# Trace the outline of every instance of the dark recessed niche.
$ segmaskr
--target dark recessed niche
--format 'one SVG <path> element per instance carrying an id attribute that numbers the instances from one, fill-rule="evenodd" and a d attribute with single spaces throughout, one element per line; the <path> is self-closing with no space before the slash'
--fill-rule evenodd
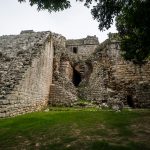
<path id="1" fill-rule="evenodd" d="M 73 47 L 73 53 L 77 54 L 78 52 L 78 48 L 77 47 Z"/>
<path id="2" fill-rule="evenodd" d="M 131 95 L 127 95 L 127 102 L 128 106 L 134 108 L 134 104 L 133 99 Z"/>
<path id="3" fill-rule="evenodd" d="M 75 87 L 76 85 L 76 87 L 80 84 L 81 80 L 81 76 L 79 72 L 77 70 L 73 69 L 73 77 L 72 81 Z"/>

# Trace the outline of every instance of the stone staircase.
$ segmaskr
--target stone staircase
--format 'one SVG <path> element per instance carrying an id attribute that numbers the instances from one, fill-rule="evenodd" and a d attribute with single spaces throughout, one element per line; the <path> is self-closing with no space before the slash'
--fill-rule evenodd
<path id="1" fill-rule="evenodd" d="M 66 91 L 62 86 L 55 84 L 51 84 L 50 89 L 50 93 L 49 104 L 52 106 L 72 106 L 74 103 L 75 101 L 76 103 L 77 99 L 76 95 L 74 95 L 70 92 Z"/>

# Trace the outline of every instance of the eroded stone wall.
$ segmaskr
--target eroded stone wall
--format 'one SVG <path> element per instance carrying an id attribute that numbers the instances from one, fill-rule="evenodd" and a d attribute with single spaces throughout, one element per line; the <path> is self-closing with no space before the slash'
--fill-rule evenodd
<path id="1" fill-rule="evenodd" d="M 87 57 L 89 57 L 95 50 L 98 47 L 99 43 L 98 38 L 95 36 L 87 36 L 86 38 L 75 40 L 67 40 L 66 43 L 67 52 L 73 55 L 72 56 L 72 57 L 76 57 L 81 60 L 82 60 L 82 61 L 87 59 Z"/>
<path id="2" fill-rule="evenodd" d="M 52 106 L 72 106 L 77 100 L 77 92 L 72 82 L 72 75 L 73 73 L 72 64 L 70 60 L 69 55 L 66 48 L 66 39 L 62 36 L 56 36 L 58 37 L 53 37 L 54 41 L 54 45 L 53 43 L 54 48 L 54 52 L 53 67 L 53 83 L 51 86 L 50 94 L 49 99 L 49 104 Z"/>
<path id="3" fill-rule="evenodd" d="M 66 48 L 60 57 L 59 62 L 58 72 L 65 78 L 68 78 L 63 80 L 69 82 L 72 88 L 71 89 L 76 89 L 78 98 L 93 101 L 98 104 L 105 103 L 111 104 L 117 101 L 122 102 L 126 105 L 128 105 L 131 107 L 149 107 L 150 101 L 150 66 L 148 61 L 144 66 L 140 66 L 131 62 L 125 61 L 121 55 L 120 47 L 120 43 L 121 42 L 117 41 L 116 34 L 112 35 L 109 35 L 109 39 L 108 39 L 101 44 L 97 45 L 96 39 L 92 37 L 83 39 L 75 40 L 68 40 L 66 43 Z M 74 47 L 77 48 L 74 52 Z M 65 90 L 69 91 L 69 89 Z"/>
<path id="4" fill-rule="evenodd" d="M 105 103 L 111 104 L 117 101 L 121 102 L 132 107 L 144 107 L 142 108 L 150 107 L 150 62 L 148 62 L 144 65 L 140 66 L 124 60 L 121 56 L 119 42 L 111 37 L 103 43 L 99 45 L 98 40 L 95 36 L 88 37 L 84 39 L 74 40 L 66 40 L 66 38 L 58 34 L 47 32 L 35 32 L 28 30 L 30 31 L 24 31 L 19 35 L 1 36 L 0 39 L 0 117 L 8 117 L 39 110 L 48 105 L 55 106 L 73 106 L 78 99 L 83 99 L 93 101 L 98 104 Z"/>
<path id="5" fill-rule="evenodd" d="M 43 32 L 37 33 L 33 32 L 31 33 L 23 33 L 19 35 L 15 36 L 1 37 L 3 42 L 0 49 L 3 56 L 6 56 L 1 58 L 1 84 L 0 82 L 1 87 L 0 96 L 1 94 L 0 101 L 0 117 L 8 117 L 17 115 L 29 112 L 36 111 L 41 109 L 48 104 L 50 85 L 52 81 L 53 46 L 51 38 L 51 32 Z M 4 58 L 9 58 L 9 60 Z"/>
<path id="6" fill-rule="evenodd" d="M 89 61 L 91 61 L 93 65 L 93 71 L 86 86 L 84 84 L 79 87 L 79 92 L 82 93 L 81 97 L 88 100 L 92 100 L 96 102 L 97 103 L 107 102 L 108 103 L 112 103 L 115 101 L 121 101 L 126 105 L 128 105 L 132 107 L 150 107 L 150 62 L 148 62 L 144 65 L 140 66 L 131 62 L 125 61 L 121 56 L 120 48 L 119 46 L 120 42 L 113 40 L 106 40 L 105 42 L 100 45 L 99 50 L 95 53 L 89 59 Z"/>

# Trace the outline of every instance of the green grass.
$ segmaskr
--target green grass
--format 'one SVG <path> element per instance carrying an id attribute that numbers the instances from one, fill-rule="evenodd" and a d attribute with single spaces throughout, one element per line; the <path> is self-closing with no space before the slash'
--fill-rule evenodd
<path id="1" fill-rule="evenodd" d="M 0 119 L 0 150 L 17 150 L 26 149 L 33 150 L 37 149 L 42 150 L 106 150 L 150 150 L 150 110 L 140 110 L 126 111 L 118 112 L 89 109 L 78 110 L 73 108 L 49 108 L 52 110 L 48 112 L 38 112 L 24 115 L 13 118 L 5 119 Z"/>

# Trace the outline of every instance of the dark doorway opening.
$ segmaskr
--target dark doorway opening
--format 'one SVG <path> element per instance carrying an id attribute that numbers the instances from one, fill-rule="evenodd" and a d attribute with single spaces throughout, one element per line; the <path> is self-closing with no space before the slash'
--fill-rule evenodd
<path id="1" fill-rule="evenodd" d="M 127 102 L 128 106 L 134 108 L 134 104 L 133 99 L 131 95 L 127 95 Z"/>
<path id="2" fill-rule="evenodd" d="M 78 48 L 77 47 L 73 47 L 73 53 L 77 53 L 78 52 Z"/>
<path id="3" fill-rule="evenodd" d="M 79 72 L 74 69 L 73 70 L 73 84 L 77 87 L 81 81 L 81 76 Z"/>

